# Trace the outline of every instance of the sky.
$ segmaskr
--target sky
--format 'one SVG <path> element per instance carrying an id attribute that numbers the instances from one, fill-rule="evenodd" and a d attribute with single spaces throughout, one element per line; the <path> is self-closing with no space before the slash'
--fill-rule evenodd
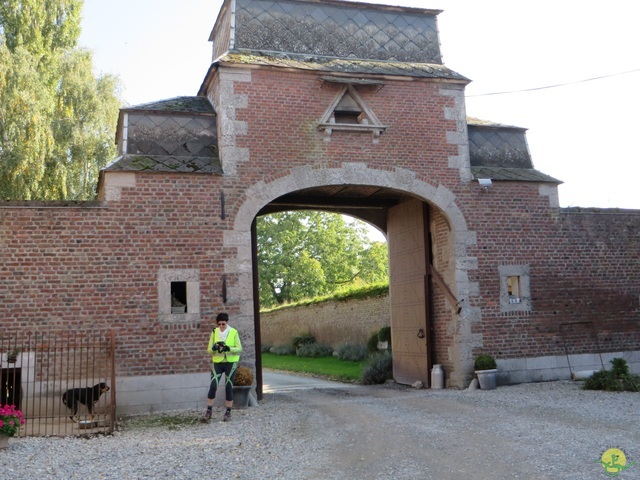
<path id="1" fill-rule="evenodd" d="M 442 10 L 438 22 L 443 60 L 446 66 L 472 80 L 466 88 L 466 110 L 468 116 L 526 128 L 528 143 L 535 168 L 564 182 L 559 188 L 560 206 L 640 209 L 640 152 L 635 139 L 640 133 L 640 29 L 637 24 L 640 13 L 640 3 L 632 0 L 421 0 L 368 0 L 372 3 L 408 6 Z M 119 75 L 123 86 L 122 97 L 129 106 L 185 95 L 196 95 L 212 59 L 212 47 L 208 39 L 221 5 L 222 0 L 85 0 L 80 45 L 94 51 L 95 74 L 107 73 Z"/>

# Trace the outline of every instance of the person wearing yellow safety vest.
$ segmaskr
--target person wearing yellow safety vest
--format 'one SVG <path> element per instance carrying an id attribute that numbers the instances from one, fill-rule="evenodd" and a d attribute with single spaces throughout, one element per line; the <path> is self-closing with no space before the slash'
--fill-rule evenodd
<path id="1" fill-rule="evenodd" d="M 212 414 L 212 410 L 217 390 L 223 374 L 225 375 L 225 403 L 226 409 L 223 417 L 223 421 L 230 420 L 231 409 L 233 402 L 233 381 L 242 350 L 242 347 L 238 331 L 228 325 L 229 318 L 228 314 L 223 312 L 218 314 L 216 320 L 217 328 L 214 328 L 210 336 L 207 351 L 211 356 L 211 380 L 207 397 L 207 408 L 204 415 L 204 420 L 209 420 Z"/>

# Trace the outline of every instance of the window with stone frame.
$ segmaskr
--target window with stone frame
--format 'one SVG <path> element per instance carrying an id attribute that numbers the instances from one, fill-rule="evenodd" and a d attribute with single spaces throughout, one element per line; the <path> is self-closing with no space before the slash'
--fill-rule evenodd
<path id="1" fill-rule="evenodd" d="M 530 269 L 529 265 L 502 265 L 498 267 L 500 278 L 500 304 L 501 312 L 505 313 L 518 311 L 527 312 L 532 310 L 530 288 Z"/>
<path id="2" fill-rule="evenodd" d="M 175 323 L 199 321 L 200 317 L 200 282 L 198 269 L 160 269 L 158 273 L 158 308 L 159 318 L 162 322 L 171 323 Z"/>

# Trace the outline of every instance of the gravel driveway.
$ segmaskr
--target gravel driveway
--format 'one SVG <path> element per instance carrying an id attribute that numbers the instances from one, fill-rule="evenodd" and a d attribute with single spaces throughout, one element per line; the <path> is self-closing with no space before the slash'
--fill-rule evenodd
<path id="1" fill-rule="evenodd" d="M 222 410 L 216 411 L 212 422 L 176 427 L 124 428 L 113 435 L 89 438 L 13 438 L 7 451 L 0 452 L 0 479 L 257 479 L 598 479 L 608 478 L 599 462 L 604 452 L 612 447 L 622 450 L 627 456 L 627 470 L 620 472 L 617 478 L 640 478 L 640 393 L 583 392 L 577 382 L 561 381 L 503 387 L 491 391 L 421 390 L 395 385 L 335 388 L 293 389 L 268 393 L 258 407 L 234 411 L 231 422 L 221 423 Z M 202 413 L 193 411 L 179 414 L 197 418 Z"/>

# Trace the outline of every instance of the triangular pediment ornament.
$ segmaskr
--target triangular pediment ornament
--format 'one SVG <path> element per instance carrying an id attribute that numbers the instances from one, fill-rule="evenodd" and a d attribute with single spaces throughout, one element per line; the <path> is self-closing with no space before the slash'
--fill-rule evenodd
<path id="1" fill-rule="evenodd" d="M 337 130 L 344 131 L 372 133 L 374 143 L 378 143 L 380 135 L 388 127 L 381 124 L 381 123 L 373 111 L 366 103 L 360 94 L 354 86 L 350 84 L 344 84 L 340 89 L 333 101 L 325 112 L 318 125 L 318 129 L 325 132 L 325 141 L 330 141 L 332 132 Z"/>

